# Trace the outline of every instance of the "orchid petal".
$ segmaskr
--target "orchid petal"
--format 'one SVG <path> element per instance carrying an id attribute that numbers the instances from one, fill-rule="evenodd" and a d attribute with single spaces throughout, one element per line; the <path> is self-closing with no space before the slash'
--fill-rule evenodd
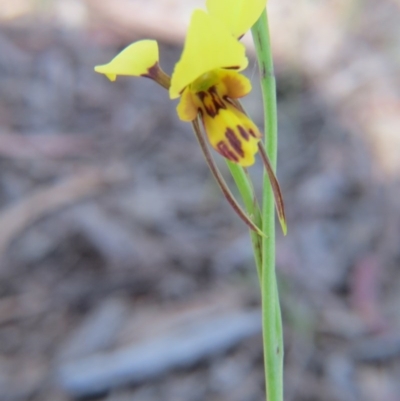
<path id="1" fill-rule="evenodd" d="M 112 81 L 114 81 L 118 75 L 139 76 L 149 76 L 150 69 L 158 65 L 159 55 L 157 42 L 153 40 L 143 40 L 141 41 L 135 42 L 128 46 L 107 64 L 96 66 L 95 71 L 105 75 Z"/>
<path id="2" fill-rule="evenodd" d="M 171 79 L 170 96 L 173 99 L 179 97 L 185 87 L 189 85 L 202 75 L 210 71 L 221 68 L 244 69 L 248 63 L 247 57 L 245 55 L 245 47 L 235 39 L 220 21 L 201 10 L 194 10 L 188 31 L 184 48 L 180 61 L 176 65 Z"/>
<path id="3" fill-rule="evenodd" d="M 206 6 L 210 15 L 218 19 L 222 22 L 235 38 L 238 38 L 250 29 L 257 20 L 266 6 L 267 0 L 206 0 Z"/>

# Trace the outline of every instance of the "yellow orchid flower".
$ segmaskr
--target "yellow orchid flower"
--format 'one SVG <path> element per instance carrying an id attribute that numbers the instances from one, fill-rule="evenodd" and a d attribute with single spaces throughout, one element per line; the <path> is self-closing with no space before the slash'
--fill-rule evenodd
<path id="1" fill-rule="evenodd" d="M 260 143 L 262 135 L 257 127 L 248 117 L 237 100 L 251 92 L 251 82 L 238 72 L 247 67 L 248 62 L 245 52 L 245 46 L 237 40 L 256 22 L 266 5 L 267 0 L 206 0 L 207 11 L 195 10 L 192 15 L 182 55 L 175 67 L 171 78 L 160 68 L 158 45 L 155 40 L 143 40 L 132 43 L 107 64 L 94 67 L 96 72 L 104 74 L 113 82 L 118 75 L 141 76 L 152 79 L 168 90 L 171 99 L 180 98 L 177 108 L 177 114 L 181 120 L 191 122 L 209 166 L 228 201 L 245 223 L 253 230 L 263 235 L 260 230 L 241 208 L 233 196 L 218 170 L 202 138 L 202 133 L 198 123 L 200 117 L 210 143 L 217 152 L 232 162 L 245 167 L 254 163 L 256 153 L 260 150 L 262 160 L 269 176 L 273 190 L 279 219 L 285 222 L 283 202 L 279 186 L 267 156 Z"/>
<path id="2" fill-rule="evenodd" d="M 171 100 L 180 97 L 177 110 L 180 120 L 192 122 L 200 116 L 210 143 L 216 151 L 229 160 L 243 166 L 251 166 L 254 162 L 254 157 L 258 149 L 258 143 L 262 135 L 257 127 L 237 105 L 235 100 L 248 94 L 252 88 L 249 80 L 238 72 L 247 67 L 248 62 L 245 52 L 245 47 L 237 39 L 252 26 L 265 7 L 267 0 L 206 0 L 207 11 L 195 10 L 192 15 L 182 55 L 175 67 L 171 79 L 160 68 L 157 42 L 152 40 L 144 40 L 133 43 L 116 56 L 110 63 L 95 67 L 95 71 L 104 74 L 112 81 L 119 75 L 144 76 L 152 79 L 169 90 Z"/>

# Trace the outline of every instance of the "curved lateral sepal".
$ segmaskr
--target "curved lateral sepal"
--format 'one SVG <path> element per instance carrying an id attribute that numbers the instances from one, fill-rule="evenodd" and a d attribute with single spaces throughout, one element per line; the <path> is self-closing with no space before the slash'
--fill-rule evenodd
<path id="1" fill-rule="evenodd" d="M 258 145 L 259 151 L 265 168 L 269 178 L 274 196 L 275 204 L 282 231 L 285 236 L 287 233 L 287 227 L 285 213 L 283 198 L 281 192 L 279 183 L 274 172 L 263 144 L 262 145 L 261 140 Z"/>
<path id="2" fill-rule="evenodd" d="M 265 235 L 262 231 L 251 219 L 245 212 L 236 200 L 228 187 L 213 158 L 206 143 L 204 136 L 202 132 L 197 118 L 192 122 L 192 126 L 201 148 L 206 159 L 208 165 L 211 171 L 223 193 L 225 197 L 233 209 L 236 213 L 247 226 L 261 236 L 265 237 Z"/>

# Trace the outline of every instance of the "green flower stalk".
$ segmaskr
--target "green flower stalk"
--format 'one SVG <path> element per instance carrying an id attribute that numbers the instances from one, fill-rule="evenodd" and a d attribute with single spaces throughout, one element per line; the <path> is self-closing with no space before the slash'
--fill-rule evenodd
<path id="1" fill-rule="evenodd" d="M 167 90 L 171 99 L 179 98 L 177 114 L 182 121 L 190 122 L 209 167 L 224 195 L 235 212 L 249 226 L 261 291 L 262 305 L 263 339 L 267 396 L 269 401 L 283 401 L 283 351 L 281 318 L 275 268 L 275 208 L 283 231 L 286 235 L 286 223 L 283 201 L 279 185 L 275 175 L 277 137 L 275 85 L 269 39 L 268 27 L 265 9 L 267 0 L 206 0 L 206 11 L 195 10 L 192 15 L 182 55 L 170 77 L 160 68 L 158 46 L 155 40 L 141 40 L 130 45 L 108 63 L 95 67 L 95 71 L 104 74 L 113 82 L 119 75 L 141 76 L 152 79 Z M 238 99 L 251 92 L 251 82 L 239 72 L 249 65 L 244 46 L 239 40 L 251 27 L 260 68 L 264 103 L 266 148 L 262 142 L 262 133 L 242 108 Z M 225 158 L 243 201 L 245 211 L 233 196 L 215 162 L 207 144 L 207 140 L 214 150 Z M 262 207 L 258 204 L 250 177 L 246 169 L 253 164 L 259 154 L 265 168 Z"/>
<path id="2" fill-rule="evenodd" d="M 275 223 L 273 193 L 269 183 L 269 177 L 264 177 L 262 212 L 263 230 L 265 235 L 262 239 L 262 252 L 263 256 L 261 272 L 262 272 L 261 284 L 263 324 L 264 356 L 267 398 L 268 400 L 283 401 L 283 358 L 284 350 L 281 313 L 275 266 Z M 255 45 L 261 76 L 261 83 L 264 107 L 264 115 L 266 139 L 266 152 L 271 162 L 272 168 L 276 170 L 277 152 L 277 115 L 276 86 L 271 49 L 267 14 L 265 10 L 252 29 L 253 40 Z M 286 235 L 286 223 L 284 223 L 283 230 Z"/>

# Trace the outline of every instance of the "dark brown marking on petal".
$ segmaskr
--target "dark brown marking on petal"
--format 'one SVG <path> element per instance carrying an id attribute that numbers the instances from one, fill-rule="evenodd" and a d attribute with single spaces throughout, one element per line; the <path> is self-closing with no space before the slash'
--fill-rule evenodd
<path id="1" fill-rule="evenodd" d="M 245 139 L 247 142 L 250 138 L 250 137 L 246 130 L 241 125 L 237 125 L 237 128 L 239 132 L 243 139 Z"/>
<path id="2" fill-rule="evenodd" d="M 226 106 L 223 101 L 220 97 L 214 85 L 209 89 L 209 95 L 210 93 L 216 112 L 217 115 L 219 111 L 221 109 L 226 109 Z"/>
<path id="3" fill-rule="evenodd" d="M 236 70 L 240 69 L 240 66 L 229 66 L 227 67 L 223 67 L 223 69 L 232 70 Z"/>
<path id="4" fill-rule="evenodd" d="M 254 131 L 253 129 L 249 129 L 249 131 L 247 132 L 251 133 L 249 134 L 255 138 L 257 138 L 257 136 Z"/>
<path id="5" fill-rule="evenodd" d="M 217 145 L 216 147 L 218 151 L 219 151 L 221 155 L 232 161 L 237 162 L 239 161 L 239 158 L 232 152 L 230 150 L 226 143 L 224 141 L 220 141 Z"/>
<path id="6" fill-rule="evenodd" d="M 207 99 L 210 95 L 208 92 L 204 91 L 199 91 L 201 92 L 197 92 L 196 94 L 200 100 L 203 105 L 205 111 L 210 117 L 214 118 L 217 114 L 216 110 L 208 105 L 208 99 Z"/>
<path id="7" fill-rule="evenodd" d="M 240 139 L 238 138 L 237 137 L 235 133 L 231 128 L 227 128 L 225 132 L 225 135 L 230 144 L 235 151 L 239 156 L 243 157 L 245 156 Z"/>
<path id="8" fill-rule="evenodd" d="M 205 111 L 210 117 L 214 118 L 218 114 L 220 109 L 226 109 L 226 105 L 219 95 L 214 85 L 206 91 L 197 92 L 197 95 L 203 105 Z"/>
<path id="9" fill-rule="evenodd" d="M 199 98 L 202 103 L 207 96 L 207 93 L 205 91 L 201 91 L 196 93 Z"/>
<path id="10" fill-rule="evenodd" d="M 205 105 L 204 106 L 205 110 L 209 116 L 213 118 L 218 114 L 215 110 L 215 109 L 212 108 Z"/>

